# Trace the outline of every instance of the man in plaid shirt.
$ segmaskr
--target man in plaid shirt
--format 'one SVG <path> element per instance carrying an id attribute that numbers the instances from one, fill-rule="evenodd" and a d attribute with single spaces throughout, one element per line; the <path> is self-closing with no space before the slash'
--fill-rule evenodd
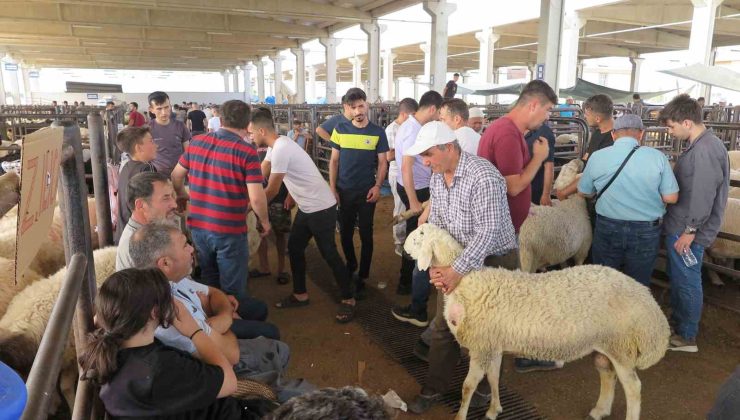
<path id="1" fill-rule="evenodd" d="M 432 121 L 422 127 L 413 146 L 405 151 L 406 156 L 420 155 L 425 165 L 432 168 L 433 174 L 430 180 L 430 204 L 420 218 L 420 224 L 426 220 L 448 231 L 464 248 L 462 253 L 451 266 L 430 268 L 425 276 L 415 274 L 414 279 L 421 278 L 434 284 L 440 291 L 437 300 L 437 317 L 432 323 L 429 356 L 429 368 L 426 383 L 421 392 L 409 405 L 410 411 L 420 414 L 428 410 L 447 389 L 454 369 L 460 357 L 460 348 L 443 317 L 443 295 L 452 292 L 466 273 L 486 266 L 517 269 L 519 265 L 517 243 L 506 196 L 506 181 L 494 166 L 487 160 L 462 151 L 453 131 L 442 122 Z M 487 405 L 490 398 L 490 390 L 487 381 L 482 381 L 474 396 L 476 406 Z"/>

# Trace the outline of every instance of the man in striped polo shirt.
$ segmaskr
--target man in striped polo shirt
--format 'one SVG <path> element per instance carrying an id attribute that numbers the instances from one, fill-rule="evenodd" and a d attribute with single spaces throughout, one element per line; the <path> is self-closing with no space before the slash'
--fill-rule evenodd
<path id="1" fill-rule="evenodd" d="M 218 288 L 241 299 L 246 297 L 246 283 L 248 276 L 248 253 L 246 215 L 250 204 L 261 222 L 265 236 L 270 230 L 266 198 L 262 185 L 263 179 L 258 155 L 254 146 L 244 141 L 250 120 L 250 106 L 240 100 L 230 100 L 222 105 L 222 127 L 214 132 L 195 137 L 180 159 L 171 176 L 180 204 L 190 200 L 188 221 L 201 270 L 201 283 Z M 184 189 L 184 181 L 186 174 L 189 179 L 190 193 Z"/>
<path id="2" fill-rule="evenodd" d="M 359 219 L 359 226 L 361 242 L 361 255 L 358 274 L 356 278 L 356 298 L 362 299 L 365 293 L 364 284 L 369 275 L 373 249 L 373 222 L 375 207 L 380 195 L 380 189 L 387 172 L 387 159 L 385 154 L 389 149 L 385 130 L 368 120 L 368 109 L 365 92 L 358 88 L 350 88 L 343 98 L 345 106 L 349 107 L 352 119 L 348 121 L 340 122 L 335 128 L 331 136 L 330 187 L 340 206 L 340 236 L 348 271 L 354 274 L 358 267 L 353 241 L 355 221 Z"/>

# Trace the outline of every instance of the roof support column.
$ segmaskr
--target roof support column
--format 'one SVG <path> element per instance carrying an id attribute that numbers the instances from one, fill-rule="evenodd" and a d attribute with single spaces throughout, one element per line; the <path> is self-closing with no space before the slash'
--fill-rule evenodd
<path id="1" fill-rule="evenodd" d="M 462 84 L 463 83 L 464 84 L 469 83 L 472 77 L 472 75 L 469 71 L 465 71 L 461 73 Z M 468 100 L 468 95 L 466 94 L 462 94 L 462 100 L 466 102 L 467 104 Z"/>
<path id="2" fill-rule="evenodd" d="M 497 78 L 494 74 L 494 44 L 500 39 L 500 35 L 494 34 L 493 29 L 489 27 L 484 29 L 480 32 L 478 32 L 474 35 L 480 44 L 479 55 L 479 82 L 483 85 L 494 83 L 497 83 Z M 490 104 L 492 100 L 491 96 L 486 96 L 486 104 Z"/>
<path id="3" fill-rule="evenodd" d="M 274 73 L 273 77 L 274 81 L 275 101 L 276 104 L 282 104 L 283 100 L 282 89 L 283 76 L 282 71 L 282 57 L 279 52 L 273 56 L 269 58 L 273 61 L 274 67 Z"/>
<path id="4" fill-rule="evenodd" d="M 328 37 L 320 38 L 319 41 L 325 48 L 326 52 L 325 64 L 326 74 L 326 92 L 325 97 L 327 103 L 337 103 L 336 86 L 336 80 L 337 76 L 336 65 L 336 48 L 339 43 L 337 39 L 332 36 Z"/>
<path id="5" fill-rule="evenodd" d="M 392 100 L 397 102 L 401 100 L 400 95 L 400 78 L 397 78 L 393 80 L 394 88 L 394 96 Z"/>
<path id="6" fill-rule="evenodd" d="M 423 0 L 423 8 L 431 17 L 431 47 L 430 88 L 441 93 L 446 83 L 448 47 L 448 16 L 457 9 L 456 4 L 450 4 L 445 0 Z"/>
<path id="7" fill-rule="evenodd" d="M 253 68 L 252 62 L 246 61 L 242 67 L 243 71 L 244 83 L 244 100 L 247 104 L 251 104 L 252 94 L 252 89 L 251 72 Z"/>
<path id="8" fill-rule="evenodd" d="M 297 48 L 291 48 L 291 52 L 295 55 L 296 59 L 295 84 L 296 88 L 296 92 L 295 103 L 301 104 L 306 101 L 305 97 L 305 53 L 302 47 L 300 46 Z"/>
<path id="9" fill-rule="evenodd" d="M 232 72 L 233 88 L 233 92 L 240 92 L 239 87 L 239 77 L 238 79 L 239 71 L 239 67 L 235 66 Z"/>
<path id="10" fill-rule="evenodd" d="M 230 92 L 229 75 L 229 70 L 227 69 L 222 72 L 222 73 L 224 80 L 224 92 L 226 93 Z"/>
<path id="11" fill-rule="evenodd" d="M 382 58 L 383 58 L 383 69 L 384 91 L 383 99 L 388 100 L 394 100 L 398 94 L 398 89 L 393 87 L 395 87 L 393 71 L 393 64 L 396 54 L 393 54 L 391 49 L 384 51 Z"/>
<path id="12" fill-rule="evenodd" d="M 364 23 L 360 25 L 361 30 L 367 34 L 368 38 L 368 70 L 369 86 L 367 96 L 370 103 L 376 102 L 379 96 L 380 74 L 380 35 L 387 28 L 383 25 L 379 25 L 377 19 L 373 19 L 371 23 Z"/>
<path id="13" fill-rule="evenodd" d="M 576 77 L 580 79 L 584 78 L 583 77 L 584 67 L 584 60 L 579 58 L 577 66 L 577 70 Z"/>
<path id="14" fill-rule="evenodd" d="M 258 102 L 264 102 L 266 97 L 265 94 L 265 81 L 264 66 L 264 62 L 260 56 L 256 62 L 257 80 Z"/>
<path id="15" fill-rule="evenodd" d="M 580 32 L 586 23 L 586 19 L 581 18 L 577 11 L 569 9 L 565 11 L 563 21 L 561 47 L 561 53 L 559 67 L 558 88 L 569 88 L 575 86 L 576 80 L 578 61 L 578 55 Z"/>
<path id="16" fill-rule="evenodd" d="M 317 99 L 316 90 L 316 66 L 308 66 L 308 96 L 309 102 L 313 102 Z"/>
<path id="17" fill-rule="evenodd" d="M 638 57 L 629 57 L 632 66 L 630 82 L 630 89 L 633 93 L 638 92 L 639 84 L 640 72 L 641 66 L 644 61 L 644 58 Z"/>
<path id="18" fill-rule="evenodd" d="M 691 0 L 694 7 L 689 44 L 689 57 L 691 57 L 701 64 L 710 65 L 713 36 L 717 8 L 724 0 Z M 708 85 L 700 84 L 697 96 L 705 97 L 707 103 L 711 103 L 710 93 Z"/>
<path id="19" fill-rule="evenodd" d="M 499 77 L 500 77 L 499 73 L 500 67 L 493 67 L 492 72 L 492 82 L 495 86 L 499 84 Z M 486 100 L 486 104 L 497 103 L 498 103 L 499 96 L 497 95 L 493 95 L 491 96 L 487 96 Z"/>
<path id="20" fill-rule="evenodd" d="M 21 69 L 23 80 L 24 89 L 23 100 L 23 104 L 29 105 L 32 104 L 32 100 L 31 89 L 30 84 L 29 71 L 28 67 L 24 64 Z"/>
<path id="21" fill-rule="evenodd" d="M 430 83 L 431 74 L 430 76 L 431 62 L 431 51 L 430 42 L 425 42 L 427 43 L 420 44 L 420 48 L 424 53 L 424 73 L 421 80 L 418 82 L 424 83 L 428 86 L 431 86 Z M 428 88 L 431 89 L 431 87 Z"/>
<path id="22" fill-rule="evenodd" d="M 0 105 L 6 105 L 6 98 L 7 94 L 5 88 L 3 73 L 1 67 L 0 69 Z M 1 66 L 3 64 L 1 63 L 0 63 Z"/>
<path id="23" fill-rule="evenodd" d="M 565 0 L 540 0 L 540 15 L 538 33 L 537 64 L 535 68 L 533 79 L 542 79 L 552 87 L 558 93 L 558 72 L 561 38 L 561 30 L 563 21 L 564 5 Z"/>
<path id="24" fill-rule="evenodd" d="M 349 59 L 349 60 L 353 67 L 352 78 L 353 87 L 357 87 L 363 89 L 363 85 L 361 77 L 362 73 L 362 65 L 364 61 L 356 56 Z"/>
<path id="25" fill-rule="evenodd" d="M 419 90 L 419 85 L 422 80 L 423 76 L 414 76 L 413 78 L 412 76 L 413 86 L 413 93 L 414 99 L 418 101 L 420 99 Z"/>
<path id="26" fill-rule="evenodd" d="M 12 99 L 14 105 L 20 105 L 20 88 L 18 78 L 18 64 L 13 60 L 7 60 L 3 62 L 3 71 L 8 82 L 9 83 L 5 86 L 6 92 L 6 97 L 9 95 Z"/>

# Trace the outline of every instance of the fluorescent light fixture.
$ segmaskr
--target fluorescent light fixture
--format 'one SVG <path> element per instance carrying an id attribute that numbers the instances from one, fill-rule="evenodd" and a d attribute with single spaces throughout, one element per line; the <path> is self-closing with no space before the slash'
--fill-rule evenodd
<path id="1" fill-rule="evenodd" d="M 108 45 L 107 43 L 101 42 L 84 42 L 84 45 L 92 45 L 101 46 Z"/>
<path id="2" fill-rule="evenodd" d="M 232 12 L 241 13 L 247 13 L 262 14 L 266 14 L 267 12 L 263 10 L 247 9 L 231 9 Z"/>
<path id="3" fill-rule="evenodd" d="M 628 40 L 623 40 L 624 43 L 631 44 L 641 44 L 641 42 L 640 41 Z"/>
<path id="4" fill-rule="evenodd" d="M 229 36 L 233 35 L 232 33 L 228 32 L 207 32 L 208 35 L 218 35 Z"/>
<path id="5" fill-rule="evenodd" d="M 296 40 L 303 39 L 309 39 L 309 37 L 307 36 L 287 36 L 288 39 L 292 39 Z"/>
<path id="6" fill-rule="evenodd" d="M 191 49 L 204 50 L 211 50 L 212 48 L 213 47 L 201 46 L 192 46 Z"/>
<path id="7" fill-rule="evenodd" d="M 180 56 L 180 58 L 187 59 L 196 59 L 199 57 L 195 56 Z"/>
<path id="8" fill-rule="evenodd" d="M 41 51 L 39 50 L 20 50 L 21 53 L 30 53 L 28 54 L 37 53 L 41 53 Z"/>
<path id="9" fill-rule="evenodd" d="M 171 64 L 180 65 L 188 65 L 188 63 L 180 62 L 175 62 Z"/>
<path id="10" fill-rule="evenodd" d="M 72 24 L 73 29 L 74 28 L 85 29 L 98 29 L 96 30 L 104 29 L 101 26 L 91 25 L 75 24 Z"/>

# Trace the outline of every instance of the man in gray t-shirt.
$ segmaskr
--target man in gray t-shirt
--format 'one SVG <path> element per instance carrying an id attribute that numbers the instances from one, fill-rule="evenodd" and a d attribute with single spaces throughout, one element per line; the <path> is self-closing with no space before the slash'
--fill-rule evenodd
<path id="1" fill-rule="evenodd" d="M 176 119 L 172 119 L 172 113 L 169 96 L 163 92 L 158 91 L 150 94 L 148 98 L 149 104 L 149 111 L 155 115 L 155 119 L 150 121 L 151 131 L 152 136 L 157 148 L 157 157 L 151 162 L 158 172 L 169 176 L 189 143 L 191 136 L 190 132 L 184 123 Z"/>

